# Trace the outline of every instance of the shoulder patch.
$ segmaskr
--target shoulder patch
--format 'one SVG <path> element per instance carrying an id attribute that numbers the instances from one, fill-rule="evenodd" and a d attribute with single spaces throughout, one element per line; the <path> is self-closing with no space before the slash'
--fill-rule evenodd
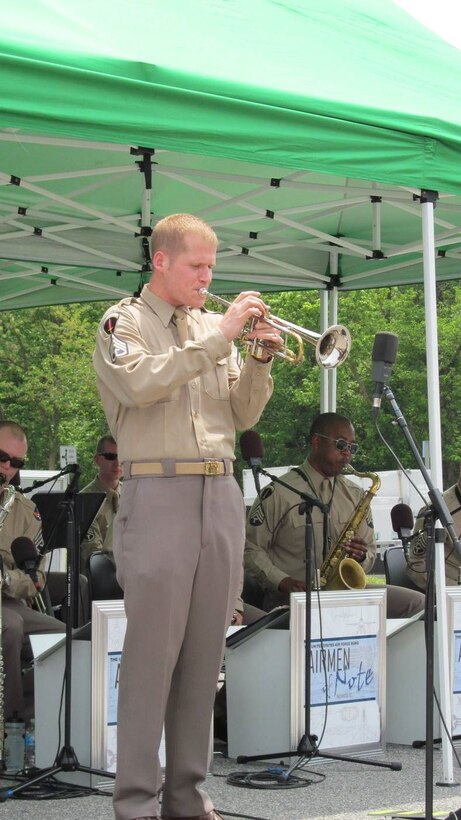
<path id="1" fill-rule="evenodd" d="M 262 502 L 271 496 L 274 490 L 273 485 L 268 485 L 262 489 L 260 496 L 260 500 L 258 504 L 254 507 L 250 513 L 249 520 L 249 524 L 252 526 L 260 526 L 264 523 L 265 517 L 264 509 Z"/>
<path id="2" fill-rule="evenodd" d="M 118 316 L 114 315 L 110 315 L 105 319 L 103 327 L 104 332 L 108 335 L 112 335 L 114 332 Z"/>
<path id="3" fill-rule="evenodd" d="M 413 556 L 421 556 L 426 553 L 427 543 L 427 533 L 423 530 L 414 537 L 411 542 L 410 551 Z"/>
<path id="4" fill-rule="evenodd" d="M 116 359 L 127 355 L 129 351 L 127 343 L 123 340 L 118 337 L 113 333 L 110 339 L 110 353 L 112 362 L 115 363 Z"/>
<path id="5" fill-rule="evenodd" d="M 273 494 L 274 490 L 274 484 L 270 484 L 268 485 L 262 489 L 260 496 L 261 500 L 264 500 L 268 498 Z"/>
<path id="6" fill-rule="evenodd" d="M 263 524 L 264 520 L 264 512 L 260 502 L 255 509 L 251 513 L 249 518 L 249 522 L 251 526 L 259 526 Z"/>

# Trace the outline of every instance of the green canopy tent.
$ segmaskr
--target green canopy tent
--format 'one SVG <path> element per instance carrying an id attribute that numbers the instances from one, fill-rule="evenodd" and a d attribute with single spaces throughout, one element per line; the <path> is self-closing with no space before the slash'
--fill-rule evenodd
<path id="1" fill-rule="evenodd" d="M 461 54 L 427 30 L 389 0 L 252 0 L 130 0 L 82 0 L 73 6 L 54 0 L 23 0 L 19 9 L 4 3 L 0 41 L 0 310 L 76 301 L 117 299 L 136 290 L 150 268 L 148 237 L 153 221 L 167 213 L 186 210 L 202 215 L 215 227 L 220 239 L 214 292 L 236 292 L 249 286 L 263 290 L 317 288 L 323 293 L 323 320 L 335 321 L 338 292 L 345 289 L 425 282 L 431 459 L 433 478 L 442 487 L 435 297 L 435 279 L 458 279 L 461 248 L 461 105 Z M 323 406 L 333 404 L 324 379 Z"/>
<path id="2" fill-rule="evenodd" d="M 315 288 L 328 295 L 323 301 L 323 322 L 334 321 L 339 290 L 427 281 L 430 430 L 434 476 L 441 478 L 434 278 L 459 278 L 460 228 L 461 55 L 388 0 L 327 0 L 292 0 L 288 2 L 228 0 L 134 0 L 130 3 L 82 0 L 77 9 L 51 0 L 24 0 L 20 14 L 10 6 L 3 9 L 0 39 L 0 309 L 76 301 L 117 299 L 136 290 L 150 268 L 148 235 L 153 221 L 171 211 L 191 211 L 207 217 L 219 233 L 220 245 L 213 288 L 218 292 L 236 292 L 250 285 L 261 290 Z M 433 205 L 420 192 L 438 191 L 435 225 L 436 271 L 430 234 L 423 263 L 422 212 L 431 214 L 426 232 L 432 234 Z M 334 404 L 324 379 L 323 406 Z"/>
<path id="3" fill-rule="evenodd" d="M 436 215 L 437 277 L 458 278 L 461 179 L 458 171 L 461 119 L 459 101 L 461 54 L 418 24 L 389 0 L 330 0 L 322 5 L 312 0 L 277 3 L 269 1 L 186 0 L 80 3 L 77 9 L 44 0 L 24 0 L 20 14 L 10 6 L 3 9 L 0 42 L 1 95 L 0 106 L 0 304 L 1 308 L 111 298 L 136 290 L 140 274 L 149 263 L 146 235 L 153 219 L 175 210 L 201 212 L 217 229 L 221 242 L 215 281 L 218 292 L 238 291 L 249 282 L 264 290 L 293 288 L 370 287 L 423 281 L 419 197 L 422 188 L 440 192 Z"/>

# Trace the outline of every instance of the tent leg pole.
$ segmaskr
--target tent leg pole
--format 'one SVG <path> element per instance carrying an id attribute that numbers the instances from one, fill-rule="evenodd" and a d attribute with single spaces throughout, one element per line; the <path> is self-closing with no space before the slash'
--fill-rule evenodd
<path id="1" fill-rule="evenodd" d="M 439 378 L 437 352 L 438 348 L 434 226 L 434 208 L 438 196 L 436 192 L 421 192 L 423 253 L 424 285 L 426 336 L 427 379 L 431 478 L 436 487 L 443 488 Z M 445 578 L 444 548 L 442 544 L 436 544 L 435 553 L 435 577 L 437 608 L 437 659 L 439 674 L 441 708 L 448 728 L 451 732 L 452 720 L 448 648 L 445 638 L 448 633 Z M 441 730 L 443 765 L 443 785 L 454 784 L 452 751 L 449 739 L 442 726 Z"/>

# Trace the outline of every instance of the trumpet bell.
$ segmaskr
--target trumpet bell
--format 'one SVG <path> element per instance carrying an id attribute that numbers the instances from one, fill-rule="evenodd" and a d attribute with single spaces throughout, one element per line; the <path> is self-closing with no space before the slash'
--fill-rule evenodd
<path id="1" fill-rule="evenodd" d="M 316 345 L 316 359 L 318 364 L 326 369 L 335 368 L 343 363 L 346 359 L 350 351 L 351 345 L 351 336 L 349 331 L 344 325 L 333 325 L 326 330 L 320 337 Z"/>
<path id="2" fill-rule="evenodd" d="M 280 348 L 276 348 L 259 339 L 249 340 L 247 336 L 248 331 L 243 330 L 241 334 L 241 340 L 246 348 L 255 358 L 260 358 L 268 352 L 273 356 L 291 364 L 301 364 L 304 356 L 303 343 L 307 342 L 315 347 L 316 362 L 322 367 L 328 369 L 334 368 L 340 365 L 346 360 L 351 348 L 351 336 L 349 331 L 344 325 L 334 325 L 328 328 L 321 334 L 306 329 L 273 315 L 269 311 L 262 318 L 264 322 L 275 328 L 282 335 L 290 337 L 296 348 L 291 350 L 285 337 L 285 344 Z M 218 304 L 229 307 L 231 303 L 223 298 L 212 294 L 202 287 L 199 292 L 203 297 L 209 298 Z M 259 319 L 254 319 L 250 321 L 249 331 L 253 330 Z"/>

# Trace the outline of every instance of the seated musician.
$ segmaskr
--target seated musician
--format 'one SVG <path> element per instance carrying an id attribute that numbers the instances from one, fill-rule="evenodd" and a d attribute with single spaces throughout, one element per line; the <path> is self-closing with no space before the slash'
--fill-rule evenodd
<path id="1" fill-rule="evenodd" d="M 355 484 L 341 473 L 357 450 L 354 428 L 349 419 L 336 413 L 322 413 L 314 420 L 309 435 L 309 453 L 303 464 L 280 478 L 290 486 L 320 499 L 329 509 L 325 520 L 319 507 L 313 507 L 313 579 L 345 526 L 363 499 L 363 491 Z M 262 490 L 261 497 L 255 500 L 248 517 L 245 551 L 245 571 L 265 589 L 263 608 L 267 611 L 278 605 L 289 603 L 290 592 L 305 591 L 305 536 L 306 516 L 299 512 L 300 496 L 275 482 Z M 371 512 L 368 506 L 352 538 L 343 546 L 348 557 L 352 558 L 367 574 L 372 569 L 377 549 Z M 425 596 L 420 592 L 396 586 L 387 586 L 387 618 L 409 617 L 424 608 Z"/>
<path id="2" fill-rule="evenodd" d="M 424 513 L 427 508 L 423 508 L 418 514 L 414 527 L 414 535 L 409 542 L 409 549 L 407 573 L 411 581 L 424 591 L 427 583 L 426 562 L 427 542 L 427 534 L 424 528 Z M 457 483 L 453 485 L 443 492 L 443 497 L 453 520 L 454 531 L 459 539 L 461 533 L 461 465 Z M 447 533 L 444 546 L 445 564 L 445 582 L 447 586 L 455 586 L 460 583 L 461 573 L 461 562 Z"/>
<path id="3" fill-rule="evenodd" d="M 37 610 L 34 604 L 45 579 L 43 568 L 37 568 L 37 583 L 28 574 L 16 566 L 11 550 L 11 545 L 15 538 L 22 537 L 31 541 L 38 550 L 43 541 L 40 517 L 34 504 L 17 490 L 10 494 L 7 487 L 13 482 L 18 471 L 24 466 L 27 449 L 27 437 L 22 427 L 15 422 L 4 420 L 0 422 L 0 475 L 2 482 L 0 489 L 0 556 L 3 562 L 2 585 L 2 646 L 4 669 L 4 718 L 9 718 L 16 712 L 21 718 L 31 717 L 25 711 L 22 671 L 23 661 L 32 659 L 29 634 L 66 631 L 64 623 Z"/>
<path id="4" fill-rule="evenodd" d="M 108 433 L 98 440 L 94 457 L 94 461 L 98 468 L 98 472 L 94 479 L 80 491 L 84 493 L 91 492 L 104 492 L 106 497 L 98 513 L 89 528 L 85 538 L 82 542 L 80 548 L 81 559 L 80 564 L 82 572 L 87 573 L 88 558 L 94 551 L 102 551 L 108 553 L 113 560 L 112 536 L 114 519 L 118 509 L 121 489 L 120 479 L 122 474 L 122 470 L 118 455 L 116 442 L 112 435 Z"/>

